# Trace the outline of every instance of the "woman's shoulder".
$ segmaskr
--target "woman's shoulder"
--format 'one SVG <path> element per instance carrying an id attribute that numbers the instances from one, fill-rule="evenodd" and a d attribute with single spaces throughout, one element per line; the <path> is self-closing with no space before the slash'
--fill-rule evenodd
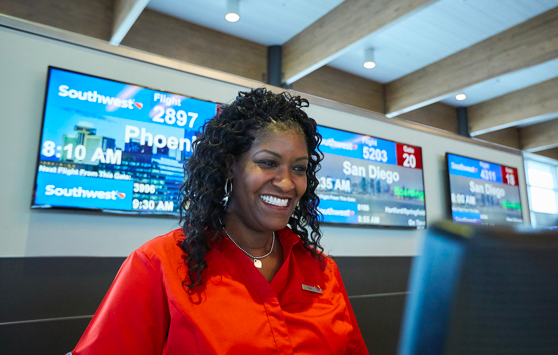
<path id="1" fill-rule="evenodd" d="M 137 249 L 136 249 L 135 253 L 140 253 L 145 255 L 150 260 L 154 259 L 167 258 L 171 256 L 178 256 L 179 258 L 184 254 L 180 246 L 186 237 L 185 236 L 182 229 L 178 228 L 160 236 L 154 238 L 150 240 Z"/>

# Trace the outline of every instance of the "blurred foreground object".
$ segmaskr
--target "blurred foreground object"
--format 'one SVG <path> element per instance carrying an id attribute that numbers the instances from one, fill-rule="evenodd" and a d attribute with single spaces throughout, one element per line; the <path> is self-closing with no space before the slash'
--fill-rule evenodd
<path id="1" fill-rule="evenodd" d="M 508 227 L 498 227 L 459 225 L 450 222 L 438 222 L 427 230 L 421 256 L 416 257 L 413 263 L 398 355 L 477 354 L 558 354 L 558 231 L 527 230 L 522 231 Z"/>

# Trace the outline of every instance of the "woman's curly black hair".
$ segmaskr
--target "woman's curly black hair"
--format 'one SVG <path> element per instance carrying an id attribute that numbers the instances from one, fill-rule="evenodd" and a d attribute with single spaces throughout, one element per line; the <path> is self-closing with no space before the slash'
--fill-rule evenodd
<path id="1" fill-rule="evenodd" d="M 193 146 L 193 155 L 185 164 L 186 179 L 181 188 L 180 224 L 187 238 L 182 242 L 181 247 L 185 253 L 188 267 L 188 276 L 183 283 L 191 292 L 195 286 L 203 284 L 201 274 L 207 266 L 205 255 L 216 242 L 221 238 L 222 224 L 226 212 L 222 203 L 225 193 L 224 187 L 234 158 L 238 157 L 249 150 L 255 138 L 254 132 L 264 129 L 294 129 L 304 134 L 309 158 L 307 173 L 307 190 L 301 198 L 288 223 L 293 231 L 300 237 L 305 247 L 314 257 L 320 260 L 324 248 L 320 245 L 321 234 L 319 223 L 322 214 L 318 211 L 319 199 L 315 192 L 319 182 L 316 177 L 323 155 L 319 150 L 322 137 L 317 131 L 317 123 L 301 109 L 309 106 L 308 101 L 300 96 L 292 96 L 286 92 L 275 94 L 263 87 L 246 92 L 240 92 L 232 104 L 224 106 L 221 112 L 204 124 Z"/>

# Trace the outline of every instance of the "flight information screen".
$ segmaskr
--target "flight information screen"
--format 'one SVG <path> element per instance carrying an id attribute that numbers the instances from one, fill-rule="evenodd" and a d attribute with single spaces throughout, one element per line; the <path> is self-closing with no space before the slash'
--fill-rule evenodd
<path id="1" fill-rule="evenodd" d="M 175 94 L 50 67 L 43 118 L 43 125 L 34 197 L 32 207 L 37 208 L 63 207 L 146 214 L 178 214 L 179 189 L 184 179 L 183 162 L 192 155 L 192 144 L 196 138 L 196 132 L 205 121 L 216 115 L 220 105 L 215 103 Z"/>
<path id="2" fill-rule="evenodd" d="M 320 148 L 325 156 L 317 176 L 320 182 L 317 192 L 320 198 L 319 209 L 323 215 L 323 221 L 338 224 L 408 228 L 424 228 L 426 224 L 425 200 L 422 165 L 422 155 L 420 147 L 325 127 L 319 125 L 318 130 L 323 138 Z"/>
<path id="3" fill-rule="evenodd" d="M 518 179 L 518 172 L 516 168 L 496 164 L 462 156 L 446 153 L 449 178 L 452 217 L 454 222 L 470 224 L 485 224 L 489 225 L 500 224 L 514 224 L 523 222 Z"/>

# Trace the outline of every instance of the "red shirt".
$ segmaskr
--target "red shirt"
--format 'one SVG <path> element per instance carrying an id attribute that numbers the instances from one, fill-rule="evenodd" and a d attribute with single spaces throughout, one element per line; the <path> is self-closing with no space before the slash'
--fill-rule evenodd
<path id="1" fill-rule="evenodd" d="M 284 250 L 284 262 L 272 281 L 268 282 L 249 258 L 228 239 L 224 239 L 205 256 L 209 267 L 202 272 L 205 288 L 189 297 L 182 283 L 186 275 L 182 249 L 178 246 L 185 237 L 179 229 L 149 241 L 130 255 L 123 264 L 107 294 L 74 351 L 73 355 L 146 354 L 259 354 L 368 354 L 336 265 L 331 258 L 327 258 L 324 272 L 320 267 L 320 263 L 305 250 L 299 237 L 286 227 L 277 233 Z M 311 292 L 303 289 L 302 285 L 319 286 L 323 293 Z"/>

